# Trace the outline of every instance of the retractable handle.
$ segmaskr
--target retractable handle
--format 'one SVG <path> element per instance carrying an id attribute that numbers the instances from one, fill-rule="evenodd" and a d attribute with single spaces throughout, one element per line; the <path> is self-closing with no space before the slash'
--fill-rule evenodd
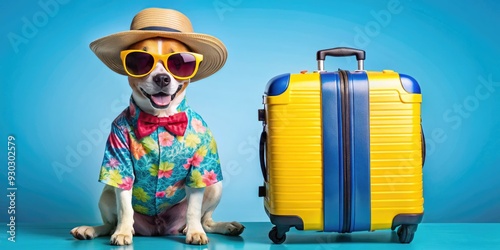
<path id="1" fill-rule="evenodd" d="M 323 50 L 319 50 L 317 53 L 318 69 L 320 72 L 324 71 L 324 61 L 327 55 L 328 56 L 341 57 L 352 56 L 356 56 L 356 58 L 358 62 L 358 70 L 364 70 L 365 51 L 363 50 L 346 47 L 337 47 L 335 48 L 327 49 Z"/>

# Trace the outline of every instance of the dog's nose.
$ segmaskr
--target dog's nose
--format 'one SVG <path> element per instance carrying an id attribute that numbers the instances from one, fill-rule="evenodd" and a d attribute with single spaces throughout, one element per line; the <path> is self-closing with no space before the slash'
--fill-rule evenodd
<path id="1" fill-rule="evenodd" d="M 157 75 L 153 77 L 153 81 L 160 87 L 164 87 L 168 86 L 170 82 L 170 78 L 169 75 L 165 74 L 157 74 Z"/>

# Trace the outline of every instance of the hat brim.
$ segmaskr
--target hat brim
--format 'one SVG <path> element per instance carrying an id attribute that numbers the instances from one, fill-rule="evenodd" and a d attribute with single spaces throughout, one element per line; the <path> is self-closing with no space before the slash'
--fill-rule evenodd
<path id="1" fill-rule="evenodd" d="M 133 44 L 146 39 L 157 37 L 173 39 L 177 40 L 185 44 L 193 52 L 203 54 L 203 60 L 196 75 L 190 80 L 193 82 L 209 76 L 221 69 L 225 63 L 227 58 L 227 50 L 223 43 L 218 39 L 209 35 L 197 33 L 187 33 L 175 32 L 155 31 L 131 30 L 113 34 L 93 41 L 90 45 L 91 50 L 95 53 L 100 60 L 112 70 L 119 74 L 127 75 L 123 67 L 120 57 L 120 52 L 126 49 Z"/>

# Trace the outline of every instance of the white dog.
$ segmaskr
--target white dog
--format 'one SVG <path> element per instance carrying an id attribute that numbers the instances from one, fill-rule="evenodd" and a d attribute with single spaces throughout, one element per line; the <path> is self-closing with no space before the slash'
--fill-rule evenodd
<path id="1" fill-rule="evenodd" d="M 208 244 L 206 233 L 216 233 L 230 235 L 240 235 L 245 228 L 238 222 L 214 222 L 211 215 L 221 199 L 222 190 L 220 165 L 215 142 L 203 119 L 187 105 L 185 100 L 186 88 L 189 83 L 211 75 L 222 67 L 226 59 L 225 46 L 217 39 L 208 35 L 193 33 L 189 19 L 177 11 L 153 8 L 140 11 L 132 20 L 131 31 L 123 32 L 99 39 L 91 44 L 91 48 L 105 64 L 116 72 L 127 75 L 132 92 L 131 104 L 113 123 L 107 144 L 99 181 L 106 183 L 99 202 L 99 207 L 104 224 L 100 226 L 79 226 L 70 231 L 76 239 L 92 239 L 100 236 L 111 235 L 111 245 L 131 245 L 133 235 L 168 235 L 182 232 L 186 234 L 186 244 Z"/>

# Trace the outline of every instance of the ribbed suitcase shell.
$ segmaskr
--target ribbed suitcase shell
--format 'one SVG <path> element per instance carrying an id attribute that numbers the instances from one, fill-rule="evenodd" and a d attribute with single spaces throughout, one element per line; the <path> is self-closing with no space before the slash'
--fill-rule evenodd
<path id="1" fill-rule="evenodd" d="M 264 98 L 267 121 L 267 169 L 268 181 L 266 188 L 265 207 L 271 214 L 280 215 L 296 215 L 304 220 L 304 230 L 323 230 L 323 204 L 322 147 L 320 83 L 319 74 L 290 74 L 290 85 L 285 92 L 277 96 L 268 96 Z"/>

